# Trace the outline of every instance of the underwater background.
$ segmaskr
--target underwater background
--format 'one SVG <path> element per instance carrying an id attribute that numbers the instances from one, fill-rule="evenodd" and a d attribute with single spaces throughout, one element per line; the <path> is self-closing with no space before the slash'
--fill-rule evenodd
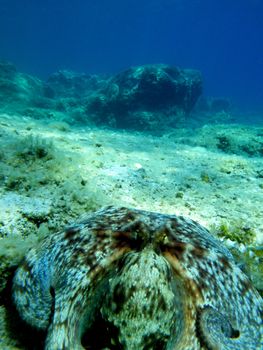
<path id="1" fill-rule="evenodd" d="M 129 207 L 166 214 L 175 214 L 193 219 L 205 227 L 231 251 L 237 263 L 250 278 L 255 288 L 263 295 L 263 48 L 263 0 L 150 0 L 101 1 L 0 0 L 0 350 L 43 350 L 44 335 L 39 337 L 20 320 L 13 307 L 11 287 L 13 274 L 29 249 L 38 245 L 44 238 L 70 226 L 90 213 L 108 205 Z"/>
<path id="2" fill-rule="evenodd" d="M 160 0 L 92 1 L 78 0 L 74 1 L 28 0 L 23 1 L 0 0 L 0 57 L 14 63 L 20 70 L 44 79 L 59 69 L 66 69 L 78 72 L 113 74 L 135 65 L 162 63 L 201 70 L 204 78 L 204 90 L 207 95 L 230 98 L 241 111 L 262 111 L 263 92 L 262 85 L 263 59 L 262 39 L 263 35 L 263 4 L 261 0 Z"/>

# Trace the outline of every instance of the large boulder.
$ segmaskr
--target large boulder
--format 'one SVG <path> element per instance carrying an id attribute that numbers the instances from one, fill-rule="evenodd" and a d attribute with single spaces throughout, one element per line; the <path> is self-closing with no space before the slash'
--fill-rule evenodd
<path id="1" fill-rule="evenodd" d="M 180 107 L 187 112 L 191 110 L 197 99 L 200 95 L 202 91 L 202 85 L 201 76 L 198 71 L 188 70 L 183 70 L 176 67 L 173 67 L 163 64 L 157 65 L 148 65 L 131 68 L 113 77 L 111 82 L 119 87 L 119 93 L 117 98 L 118 102 L 130 110 L 131 109 L 161 110 L 174 105 Z"/>
<path id="2" fill-rule="evenodd" d="M 103 88 L 97 91 L 87 99 L 87 113 L 100 122 L 104 122 L 119 127 L 129 127 L 137 129 L 146 128 L 155 128 L 158 124 L 167 125 L 176 124 L 178 117 L 187 114 L 191 111 L 202 92 L 202 81 L 200 71 L 183 69 L 162 64 L 147 65 L 130 68 L 110 78 Z"/>

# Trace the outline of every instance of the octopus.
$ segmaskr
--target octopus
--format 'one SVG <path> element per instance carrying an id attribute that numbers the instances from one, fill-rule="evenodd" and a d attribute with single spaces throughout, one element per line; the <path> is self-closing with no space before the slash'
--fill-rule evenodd
<path id="1" fill-rule="evenodd" d="M 88 215 L 82 220 L 60 232 L 49 236 L 42 241 L 39 246 L 31 249 L 17 270 L 13 280 L 12 294 L 14 302 L 20 316 L 25 322 L 38 329 L 46 331 L 45 350 L 121 349 L 134 350 L 166 349 L 171 350 L 263 350 L 262 299 L 223 244 L 198 223 L 187 218 L 128 208 L 109 206 Z"/>

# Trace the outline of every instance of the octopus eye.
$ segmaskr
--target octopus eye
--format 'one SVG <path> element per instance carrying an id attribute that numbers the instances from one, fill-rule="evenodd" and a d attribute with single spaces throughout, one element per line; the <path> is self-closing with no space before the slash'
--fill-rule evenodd
<path id="1" fill-rule="evenodd" d="M 232 349 L 231 344 L 240 336 L 239 330 L 234 329 L 229 321 L 226 316 L 222 314 L 217 310 L 210 306 L 206 306 L 198 310 L 197 318 L 196 331 L 201 344 L 210 350 L 218 349 L 218 344 L 223 344 L 225 345 L 224 349 Z M 235 346 L 233 349 L 236 349 Z"/>

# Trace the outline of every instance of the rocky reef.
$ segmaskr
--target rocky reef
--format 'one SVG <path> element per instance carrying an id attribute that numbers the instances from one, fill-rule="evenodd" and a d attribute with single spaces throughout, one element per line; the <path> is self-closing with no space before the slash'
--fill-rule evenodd
<path id="1" fill-rule="evenodd" d="M 133 67 L 111 76 L 83 74 L 66 71 L 60 71 L 52 75 L 45 81 L 17 72 L 15 66 L 6 62 L 0 62 L 0 84 L 1 96 L 0 107 L 2 111 L 11 108 L 14 112 L 40 119 L 48 115 L 52 118 L 61 119 L 70 123 L 77 123 L 98 125 L 104 125 L 112 127 L 125 128 L 141 130 L 150 130 L 172 126 L 177 126 L 178 122 L 190 113 L 202 93 L 202 79 L 199 71 L 180 68 L 162 64 L 148 65 Z"/>
<path id="2" fill-rule="evenodd" d="M 106 86 L 91 96 L 87 103 L 87 112 L 95 118 L 99 118 L 100 120 L 118 127 L 140 129 L 151 129 L 159 125 L 176 126 L 178 119 L 191 111 L 202 92 L 202 82 L 200 72 L 192 70 L 184 70 L 166 65 L 160 64 L 158 65 L 148 65 L 131 68 L 114 76 L 108 80 Z"/>
<path id="3" fill-rule="evenodd" d="M 44 87 L 43 82 L 39 79 L 30 75 L 18 72 L 16 68 L 13 64 L 4 61 L 0 61 L 0 109 L 3 111 L 12 111 L 23 113 L 28 106 L 37 107 L 41 107 L 48 108 L 48 100 L 45 99 L 44 92 Z"/>

